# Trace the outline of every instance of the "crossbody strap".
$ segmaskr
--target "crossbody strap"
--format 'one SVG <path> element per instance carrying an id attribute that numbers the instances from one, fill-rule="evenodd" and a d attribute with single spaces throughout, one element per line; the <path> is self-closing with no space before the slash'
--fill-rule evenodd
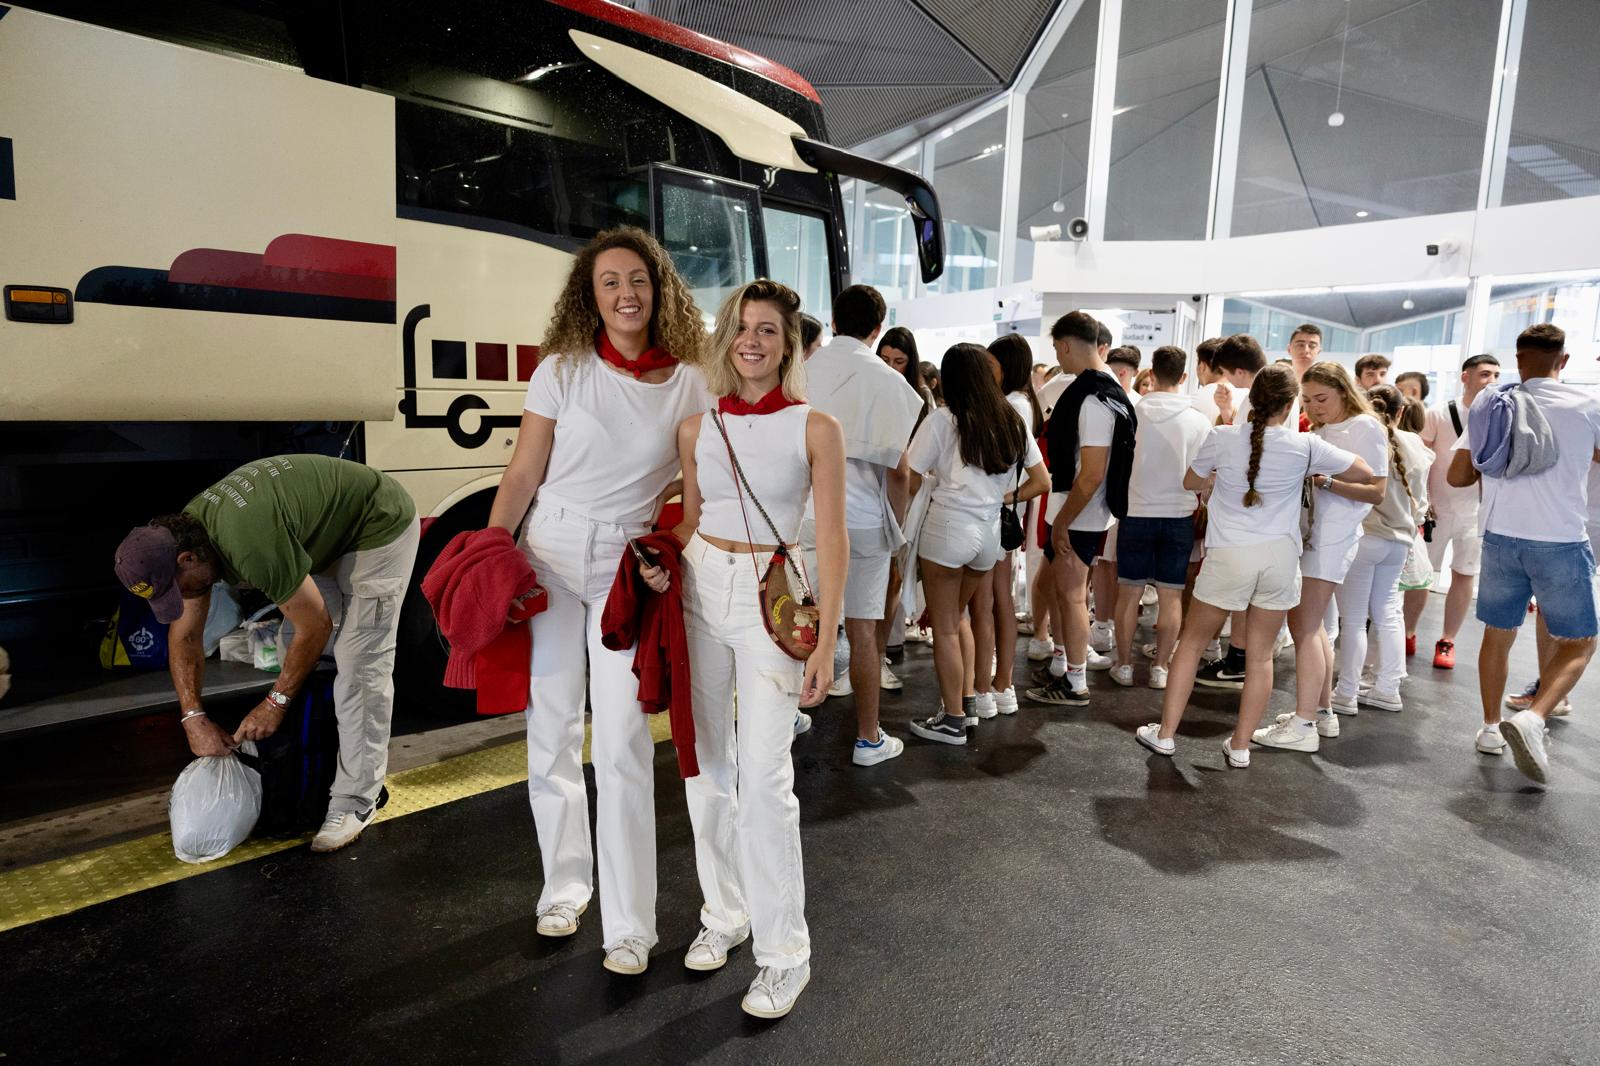
<path id="1" fill-rule="evenodd" d="M 1463 425 L 1460 417 L 1458 405 L 1456 401 L 1452 399 L 1447 405 L 1454 428 L 1458 439 L 1462 435 L 1463 429 Z"/>
<path id="2" fill-rule="evenodd" d="M 790 547 L 784 540 L 751 488 L 732 448 L 730 439 L 719 411 L 711 411 L 712 417 L 724 442 L 735 478 L 735 484 L 749 543 L 755 544 L 744 504 L 744 496 L 748 495 L 771 532 L 774 540 L 779 545 L 778 554 L 791 561 L 793 557 Z M 811 587 L 803 570 L 803 559 L 794 568 L 804 596 L 812 599 Z M 757 566 L 757 576 L 759 581 L 759 570 Z"/>

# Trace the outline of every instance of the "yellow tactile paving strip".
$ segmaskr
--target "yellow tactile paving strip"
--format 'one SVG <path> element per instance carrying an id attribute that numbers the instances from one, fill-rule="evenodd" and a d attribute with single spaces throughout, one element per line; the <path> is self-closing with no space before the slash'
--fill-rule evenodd
<path id="1" fill-rule="evenodd" d="M 0 873 L 0 931 L 70 913 L 78 909 L 308 844 L 311 834 L 295 838 L 249 840 L 222 859 L 199 865 L 183 863 L 174 856 L 169 833 L 160 833 L 70 857 Z M 391 797 L 374 824 L 391 820 L 526 780 L 526 743 L 517 741 L 390 775 L 386 782 Z M 652 739 L 658 744 L 670 738 L 669 716 L 660 713 L 649 718 Z M 583 761 L 590 761 L 589 733 L 586 727 Z"/>

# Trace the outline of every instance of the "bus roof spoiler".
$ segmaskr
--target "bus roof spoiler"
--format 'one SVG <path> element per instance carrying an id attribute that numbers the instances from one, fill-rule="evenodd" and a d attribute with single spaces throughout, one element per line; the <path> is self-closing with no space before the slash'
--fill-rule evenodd
<path id="1" fill-rule="evenodd" d="M 873 160 L 837 147 L 794 135 L 795 150 L 802 160 L 819 170 L 828 171 L 840 176 L 853 178 L 889 189 L 904 197 L 913 223 L 923 283 L 929 283 L 941 276 L 944 269 L 944 249 L 942 215 L 936 193 L 930 184 L 915 172 Z"/>

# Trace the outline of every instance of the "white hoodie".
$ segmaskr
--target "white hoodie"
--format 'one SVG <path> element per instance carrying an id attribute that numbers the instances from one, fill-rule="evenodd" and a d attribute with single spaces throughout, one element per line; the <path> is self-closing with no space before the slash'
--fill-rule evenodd
<path id="1" fill-rule="evenodd" d="M 1211 421 L 1194 409 L 1192 398 L 1178 393 L 1152 392 L 1145 395 L 1138 404 L 1136 446 L 1128 493 L 1128 517 L 1177 518 L 1193 515 L 1198 503 L 1198 495 L 1183 488 L 1183 478 L 1210 431 Z"/>

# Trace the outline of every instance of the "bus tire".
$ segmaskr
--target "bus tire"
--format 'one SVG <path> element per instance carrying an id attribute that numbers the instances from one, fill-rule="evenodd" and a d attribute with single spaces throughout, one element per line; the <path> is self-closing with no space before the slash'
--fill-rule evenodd
<path id="1" fill-rule="evenodd" d="M 433 613 L 421 591 L 421 582 L 448 541 L 462 531 L 485 528 L 496 490 L 487 489 L 465 499 L 431 523 L 420 542 L 417 559 L 401 611 L 394 672 L 396 711 L 404 711 L 409 719 L 439 724 L 477 720 L 474 691 L 446 688 L 442 682 L 449 647 L 438 629 Z"/>

